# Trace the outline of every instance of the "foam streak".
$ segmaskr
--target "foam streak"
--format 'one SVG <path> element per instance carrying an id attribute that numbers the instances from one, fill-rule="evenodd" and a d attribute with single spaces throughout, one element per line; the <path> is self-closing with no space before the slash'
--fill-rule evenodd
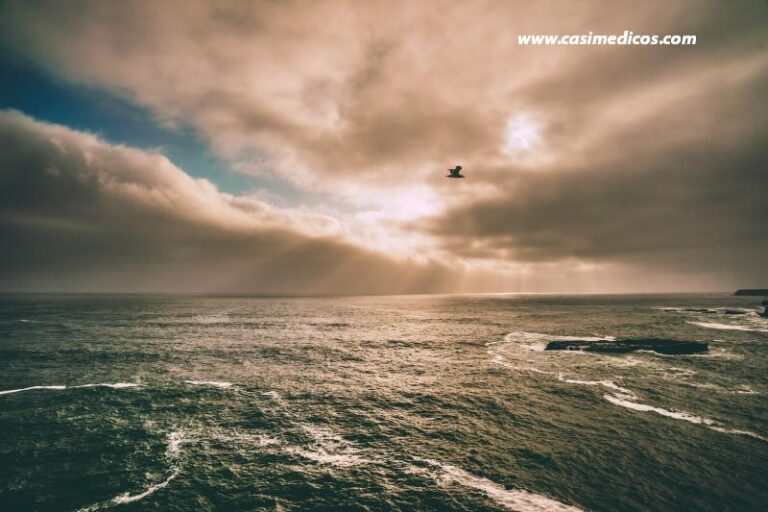
<path id="1" fill-rule="evenodd" d="M 486 478 L 475 476 L 456 466 L 441 463 L 423 458 L 424 462 L 437 467 L 441 470 L 436 476 L 439 481 L 448 484 L 453 483 L 484 492 L 490 499 L 507 509 L 519 512 L 584 512 L 580 508 L 560 502 L 546 496 L 519 489 L 508 489 Z"/>

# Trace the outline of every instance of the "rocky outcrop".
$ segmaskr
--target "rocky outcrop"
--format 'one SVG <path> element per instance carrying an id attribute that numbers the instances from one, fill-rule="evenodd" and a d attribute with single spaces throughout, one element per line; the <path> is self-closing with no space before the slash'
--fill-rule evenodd
<path id="1" fill-rule="evenodd" d="M 738 289 L 734 295 L 741 296 L 768 296 L 768 289 Z"/>
<path id="2" fill-rule="evenodd" d="M 622 339 L 600 341 L 586 340 L 553 341 L 548 343 L 545 350 L 572 350 L 588 352 L 613 353 L 626 353 L 641 350 L 648 350 L 663 354 L 678 355 L 694 354 L 709 351 L 707 342 L 654 338 L 624 338 Z"/>

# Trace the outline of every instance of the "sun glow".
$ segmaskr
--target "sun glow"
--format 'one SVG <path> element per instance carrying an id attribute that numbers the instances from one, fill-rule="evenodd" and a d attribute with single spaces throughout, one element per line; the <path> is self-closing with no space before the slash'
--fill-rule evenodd
<path id="1" fill-rule="evenodd" d="M 538 149 L 542 143 L 540 123 L 530 115 L 523 113 L 519 113 L 510 117 L 507 122 L 504 137 L 504 152 L 511 155 L 524 155 Z"/>

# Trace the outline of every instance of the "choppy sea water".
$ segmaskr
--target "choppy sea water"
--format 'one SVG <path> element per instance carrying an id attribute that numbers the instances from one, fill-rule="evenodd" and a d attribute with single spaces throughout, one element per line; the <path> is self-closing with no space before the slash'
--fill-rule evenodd
<path id="1" fill-rule="evenodd" d="M 768 454 L 768 320 L 756 315 L 758 299 L 723 295 L 563 296 L 445 296 L 301 298 L 126 296 L 5 296 L 0 296 L 0 511 L 196 510 L 473 510 L 564 511 L 766 510 Z M 547 340 L 572 337 L 651 336 L 709 341 L 710 354 L 668 357 L 644 352 L 621 355 L 541 351 Z"/>

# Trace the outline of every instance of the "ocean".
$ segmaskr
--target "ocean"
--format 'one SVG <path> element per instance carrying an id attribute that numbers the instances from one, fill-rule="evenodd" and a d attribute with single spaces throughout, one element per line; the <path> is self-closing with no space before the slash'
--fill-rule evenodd
<path id="1" fill-rule="evenodd" d="M 768 511 L 768 319 L 758 317 L 759 298 L 711 294 L 687 295 L 471 295 L 301 298 L 107 295 L 0 295 L 0 511 L 198 511 L 315 510 L 330 511 L 447 510 L 470 511 Z M 612 354 L 543 351 L 546 342 L 570 337 L 604 339 L 631 336 L 707 341 L 709 353 L 669 357 L 651 352 Z"/>

